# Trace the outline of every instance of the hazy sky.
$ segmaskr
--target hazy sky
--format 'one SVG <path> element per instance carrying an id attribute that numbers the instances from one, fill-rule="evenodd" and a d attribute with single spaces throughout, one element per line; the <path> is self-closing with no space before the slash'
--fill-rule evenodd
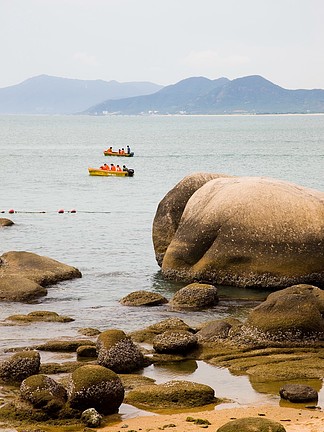
<path id="1" fill-rule="evenodd" d="M 116 80 L 120 82 L 137 81 L 149 81 L 164 85 L 172 84 L 192 76 L 203 76 L 213 79 L 224 77 L 231 79 L 258 74 L 285 88 L 324 88 L 324 0 L 0 0 L 0 88 L 12 85 L 34 76 L 44 74 L 70 78 Z"/>

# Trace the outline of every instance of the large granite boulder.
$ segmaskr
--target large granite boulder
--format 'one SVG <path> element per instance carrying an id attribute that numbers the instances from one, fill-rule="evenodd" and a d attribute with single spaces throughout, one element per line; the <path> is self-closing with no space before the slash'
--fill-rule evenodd
<path id="1" fill-rule="evenodd" d="M 20 351 L 14 354 L 8 359 L 4 360 L 0 365 L 0 380 L 7 382 L 21 382 L 26 378 L 39 372 L 40 364 L 40 356 L 39 352 L 34 350 L 28 351 Z"/>
<path id="2" fill-rule="evenodd" d="M 47 293 L 43 287 L 62 281 L 82 277 L 81 272 L 76 268 L 59 262 L 50 258 L 38 255 L 33 253 L 20 251 L 21 252 L 12 251 L 3 254 L 0 258 L 0 300 L 11 301 L 21 301 L 32 300 Z"/>
<path id="3" fill-rule="evenodd" d="M 3 254 L 0 258 L 0 277 L 14 276 L 27 278 L 43 286 L 45 286 L 69 279 L 78 278 L 82 276 L 80 271 L 74 267 L 61 263 L 53 259 L 35 254 L 30 252 L 18 251 L 12 251 Z"/>
<path id="4" fill-rule="evenodd" d="M 265 418 L 255 417 L 247 417 L 235 420 L 234 420 L 227 423 L 219 428 L 218 428 L 216 432 L 277 432 L 284 432 L 287 430 L 279 423 Z"/>
<path id="5" fill-rule="evenodd" d="M 162 267 L 162 274 L 169 278 L 190 282 L 199 281 L 239 286 L 282 287 L 298 283 L 324 284 L 324 192 L 305 188 L 288 182 L 260 177 L 218 178 L 199 173 L 185 178 L 172 189 L 159 204 L 153 223 L 153 241 L 157 261 Z"/>
<path id="6" fill-rule="evenodd" d="M 142 386 L 130 391 L 127 396 L 125 402 L 135 406 L 154 409 L 169 408 L 188 408 L 202 406 L 216 402 L 214 391 L 212 388 L 207 385 L 186 381 L 171 381 L 163 384 Z"/>
<path id="7" fill-rule="evenodd" d="M 113 329 L 102 332 L 98 337 L 97 342 L 98 364 L 112 370 L 117 373 L 129 373 L 143 368 L 145 364 L 144 356 L 136 344 L 121 330 Z"/>
<path id="8" fill-rule="evenodd" d="M 181 218 L 188 201 L 194 193 L 206 183 L 213 179 L 228 177 L 221 174 L 203 173 L 196 173 L 187 176 L 183 179 L 171 190 L 167 194 L 160 202 L 153 222 L 153 240 L 156 258 L 159 265 L 161 266 L 163 261 L 164 255 L 176 232 Z"/>
<path id="9" fill-rule="evenodd" d="M 324 291 L 317 287 L 305 284 L 298 284 L 270 294 L 265 301 L 251 311 L 241 330 L 243 334 L 251 335 L 258 339 L 267 339 L 287 342 L 287 341 L 319 339 L 324 338 Z"/>
<path id="10" fill-rule="evenodd" d="M 37 283 L 29 279 L 23 277 L 15 276 L 5 276 L 0 278 L 0 301 L 25 302 L 30 302 L 43 296 L 47 295 L 47 289 L 43 287 Z"/>
<path id="11" fill-rule="evenodd" d="M 71 407 L 80 411 L 83 411 L 89 408 L 94 408 L 100 413 L 106 415 L 118 412 L 119 407 L 123 401 L 124 397 L 124 389 L 120 378 L 113 371 L 98 365 L 86 365 L 78 368 L 72 374 L 68 386 L 68 400 Z"/>

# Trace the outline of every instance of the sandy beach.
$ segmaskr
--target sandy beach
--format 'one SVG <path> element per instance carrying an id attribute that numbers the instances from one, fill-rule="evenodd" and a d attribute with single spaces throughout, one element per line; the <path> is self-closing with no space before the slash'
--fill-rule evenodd
<path id="1" fill-rule="evenodd" d="M 287 432 L 324 432 L 324 412 L 320 410 L 287 408 L 266 405 L 266 406 L 236 408 L 197 412 L 166 415 L 156 415 L 142 416 L 125 420 L 100 429 L 101 432 L 116 432 L 129 431 L 158 432 L 162 430 L 170 430 L 174 432 L 187 432 L 201 430 L 203 426 L 187 421 L 187 418 L 208 420 L 210 424 L 207 429 L 212 430 L 216 432 L 217 428 L 232 420 L 244 417 L 256 417 L 261 416 L 281 423 L 285 428 Z"/>

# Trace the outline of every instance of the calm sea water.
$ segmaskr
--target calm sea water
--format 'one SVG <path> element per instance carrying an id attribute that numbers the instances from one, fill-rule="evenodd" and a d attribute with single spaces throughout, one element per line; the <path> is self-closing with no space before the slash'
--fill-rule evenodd
<path id="1" fill-rule="evenodd" d="M 320 115 L 288 116 L 154 116 L 150 117 L 30 116 L 0 116 L 0 211 L 5 211 L 2 217 L 10 217 L 15 223 L 14 227 L 0 229 L 0 254 L 12 250 L 24 250 L 47 256 L 77 267 L 83 274 L 82 278 L 49 287 L 47 296 L 36 304 L 0 303 L 0 355 L 6 347 L 26 345 L 59 336 L 75 336 L 81 327 L 118 328 L 128 331 L 140 328 L 171 316 L 178 316 L 193 325 L 206 320 L 231 315 L 244 317 L 248 309 L 266 296 L 266 292 L 220 287 L 221 302 L 215 309 L 203 312 L 176 313 L 163 306 L 151 309 L 126 308 L 120 305 L 119 300 L 130 292 L 143 289 L 159 292 L 169 298 L 183 285 L 164 281 L 155 260 L 151 236 L 152 223 L 158 203 L 171 188 L 186 175 L 199 171 L 237 175 L 267 176 L 286 180 L 324 191 L 324 117 Z M 96 167 L 111 159 L 103 156 L 103 150 L 111 145 L 117 149 L 129 144 L 136 157 L 120 161 L 136 171 L 133 178 L 111 178 L 89 177 L 87 170 L 89 166 Z M 26 313 L 35 310 L 49 310 L 73 317 L 76 321 L 62 325 L 58 324 L 19 326 L 4 325 L 4 319 L 11 314 Z M 17 212 L 13 215 L 8 215 L 9 208 Z M 65 214 L 58 214 L 59 209 L 65 209 Z M 76 208 L 77 214 L 67 213 Z"/>

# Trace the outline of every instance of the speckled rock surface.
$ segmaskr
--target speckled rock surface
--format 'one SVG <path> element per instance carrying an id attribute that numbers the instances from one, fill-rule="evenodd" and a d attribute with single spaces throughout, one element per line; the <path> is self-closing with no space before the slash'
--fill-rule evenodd
<path id="1" fill-rule="evenodd" d="M 121 381 L 117 374 L 107 368 L 97 365 L 86 365 L 76 369 L 72 374 L 68 386 L 68 399 L 71 406 L 75 409 L 82 411 L 89 408 L 95 408 L 99 413 L 107 415 L 117 412 L 124 398 L 124 389 Z"/>
<path id="2" fill-rule="evenodd" d="M 183 331 L 167 331 L 161 334 L 156 336 L 153 340 L 153 347 L 157 353 L 173 353 L 184 354 L 196 347 L 198 342 L 197 336 L 187 331 Z"/>
<path id="3" fill-rule="evenodd" d="M 299 340 L 316 340 L 324 338 L 324 291 L 315 286 L 304 284 L 298 284 L 270 294 L 267 299 L 249 313 L 248 318 L 240 330 L 247 335 L 257 340 L 264 339 L 283 341 L 283 342 Z"/>
<path id="4" fill-rule="evenodd" d="M 0 380 L 7 382 L 21 382 L 26 378 L 30 376 L 38 373 L 40 366 L 40 355 L 38 351 L 31 350 L 29 351 L 22 351 L 18 352 L 13 355 L 8 359 L 4 360 L 0 365 Z"/>
<path id="5" fill-rule="evenodd" d="M 138 347 L 123 331 L 113 329 L 102 332 L 98 337 L 97 342 L 98 364 L 108 368 L 117 373 L 129 373 L 140 369 L 144 367 L 145 361 L 143 354 Z"/>
<path id="6" fill-rule="evenodd" d="M 46 411 L 55 412 L 62 408 L 65 404 L 67 399 L 67 393 L 64 387 L 53 379 L 52 378 L 42 374 L 34 375 L 27 378 L 21 383 L 20 390 L 21 397 L 31 403 L 36 408 L 40 408 Z"/>
<path id="7" fill-rule="evenodd" d="M 200 309 L 204 308 L 211 307 L 217 304 L 219 300 L 218 295 L 218 291 L 216 287 L 212 285 L 208 284 L 192 283 L 178 290 L 171 300 L 170 303 L 173 308 L 185 308 Z"/>

